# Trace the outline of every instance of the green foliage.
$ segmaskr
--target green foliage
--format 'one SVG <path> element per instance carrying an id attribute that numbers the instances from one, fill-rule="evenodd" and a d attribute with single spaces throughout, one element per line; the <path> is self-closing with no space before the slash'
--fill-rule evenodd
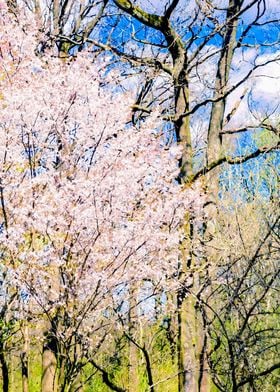
<path id="1" fill-rule="evenodd" d="M 2 319 L 0 319 L 0 344 L 2 344 L 5 342 L 7 342 L 12 335 L 16 327 L 16 323 L 14 320 L 8 321 L 6 321 Z"/>
<path id="2" fill-rule="evenodd" d="M 262 129 L 253 136 L 253 140 L 257 147 L 267 146 L 271 146 L 276 145 L 279 138 L 275 133 L 268 129 Z"/>

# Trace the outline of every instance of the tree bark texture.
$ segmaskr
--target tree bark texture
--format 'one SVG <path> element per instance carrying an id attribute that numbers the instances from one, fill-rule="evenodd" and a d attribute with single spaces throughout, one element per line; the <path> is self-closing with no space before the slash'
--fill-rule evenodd
<path id="1" fill-rule="evenodd" d="M 5 357 L 3 344 L 1 344 L 0 347 L 0 360 L 2 375 L 2 384 L 3 392 L 9 392 L 9 371 L 7 362 Z"/>
<path id="2" fill-rule="evenodd" d="M 57 392 L 56 377 L 57 360 L 56 357 L 56 343 L 54 338 L 50 337 L 46 339 L 45 344 L 43 348 L 42 361 L 42 373 L 41 388 L 41 392 Z"/>
<path id="3" fill-rule="evenodd" d="M 128 374 L 129 388 L 129 392 L 139 391 L 140 384 L 139 380 L 138 367 L 139 366 L 138 359 L 138 349 L 136 345 L 130 339 L 128 343 L 129 347 L 129 370 Z M 134 332 L 137 327 L 136 319 L 137 321 L 137 313 L 136 315 L 137 310 L 136 306 L 137 302 L 137 289 L 132 282 L 130 289 L 130 299 L 129 322 L 129 332 L 132 337 Z"/>
<path id="4" fill-rule="evenodd" d="M 21 363 L 22 381 L 22 392 L 28 392 L 28 375 L 29 377 L 28 370 L 28 366 L 29 346 L 29 328 L 27 324 L 26 324 L 22 326 L 23 344 L 23 349 L 20 356 Z"/>

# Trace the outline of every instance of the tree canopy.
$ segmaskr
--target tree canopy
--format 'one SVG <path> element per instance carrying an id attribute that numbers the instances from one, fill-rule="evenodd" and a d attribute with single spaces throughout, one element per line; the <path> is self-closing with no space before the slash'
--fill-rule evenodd
<path id="1" fill-rule="evenodd" d="M 76 1 L 0 0 L 0 106 L 0 157 L 1 165 L 0 188 L 0 361 L 2 372 L 1 384 L 4 392 L 18 389 L 19 369 L 23 392 L 101 391 L 158 392 L 270 391 L 276 388 L 279 376 L 279 174 L 279 89 L 277 82 L 280 76 L 279 6 L 272 0 L 230 0 L 224 1 L 194 0 L 153 1 L 111 0 Z M 39 357 L 43 369 L 31 370 Z"/>

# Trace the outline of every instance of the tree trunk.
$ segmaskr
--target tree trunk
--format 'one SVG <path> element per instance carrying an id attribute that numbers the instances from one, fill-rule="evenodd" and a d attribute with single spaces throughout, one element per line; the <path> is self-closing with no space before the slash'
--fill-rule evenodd
<path id="1" fill-rule="evenodd" d="M 130 341 L 129 344 L 129 392 L 135 392 L 139 391 L 139 386 L 138 365 L 138 350 L 136 346 Z"/>
<path id="2" fill-rule="evenodd" d="M 185 223 L 184 227 L 185 237 L 181 247 L 182 255 L 181 254 L 180 276 L 181 288 L 177 298 L 178 326 L 177 354 L 178 362 L 178 392 L 202 392 L 201 386 L 209 384 L 207 379 L 209 375 L 205 372 L 204 351 L 205 333 L 201 315 L 194 296 L 188 293 L 188 285 L 191 285 L 194 292 L 198 292 L 200 280 L 199 272 L 195 272 L 196 268 L 196 264 L 202 262 L 194 257 L 191 250 L 194 233 L 199 228 L 194 228 L 193 224 L 194 216 L 187 214 L 185 218 Z M 178 71 L 174 78 L 175 94 L 175 110 L 177 118 L 175 122 L 175 128 L 178 142 L 182 145 L 183 149 L 182 158 L 180 164 L 180 177 L 183 182 L 187 182 L 191 176 L 193 171 L 192 163 L 193 159 L 190 124 L 189 116 L 183 115 L 189 111 L 189 90 L 186 69 L 186 54 L 180 62 L 178 58 L 178 66 L 175 61 L 174 66 Z"/>
<path id="3" fill-rule="evenodd" d="M 2 343 L 0 346 L 0 361 L 2 374 L 3 392 L 9 392 L 9 371 L 8 366 L 4 353 L 4 348 Z"/>
<path id="4" fill-rule="evenodd" d="M 215 83 L 215 93 L 216 97 L 221 96 L 225 94 L 229 79 L 231 65 L 234 52 L 236 45 L 236 38 L 238 18 L 233 17 L 240 11 L 241 3 L 234 0 L 230 0 L 227 13 L 227 18 L 226 29 L 223 36 L 224 41 L 223 46 L 218 64 Z M 211 164 L 223 156 L 224 153 L 223 148 L 222 132 L 224 125 L 226 101 L 225 97 L 213 103 L 210 118 L 208 131 L 207 150 L 207 164 Z M 208 196 L 208 202 L 205 208 L 207 217 L 206 226 L 204 236 L 208 243 L 216 236 L 216 231 L 218 215 L 220 166 L 210 172 L 206 177 L 206 185 Z M 211 387 L 208 374 L 207 365 L 205 364 L 204 370 L 200 373 L 200 392 L 208 392 Z M 205 349 L 201 353 L 205 358 Z"/>
<path id="5" fill-rule="evenodd" d="M 201 315 L 196 304 L 196 299 L 190 295 L 188 295 L 179 306 L 178 319 L 178 331 L 179 335 L 178 346 L 178 362 L 181 366 L 179 369 L 178 390 L 181 392 L 209 392 L 209 374 L 205 368 L 204 341 L 205 335 L 203 329 L 203 324 L 201 320 Z"/>
<path id="6" fill-rule="evenodd" d="M 27 324 L 23 326 L 23 331 L 22 329 L 24 342 L 23 350 L 20 357 L 21 361 L 22 379 L 22 392 L 28 392 L 28 361 L 29 343 L 29 339 L 28 326 Z"/>
<path id="7" fill-rule="evenodd" d="M 50 336 L 46 338 L 45 344 L 43 348 L 42 361 L 42 373 L 41 388 L 41 392 L 57 392 L 56 377 L 56 370 L 57 366 L 56 353 L 56 343 L 54 338 Z"/>
<path id="8" fill-rule="evenodd" d="M 138 362 L 138 349 L 134 343 L 130 339 L 128 343 L 129 345 L 129 372 L 128 376 L 129 382 L 129 392 L 136 392 L 140 391 L 139 388 L 140 384 L 139 380 L 138 367 L 139 363 Z M 132 337 L 134 332 L 137 327 L 135 320 L 137 320 L 137 311 L 136 307 L 137 301 L 137 287 L 130 287 L 130 299 L 129 322 L 129 333 Z"/>
<path id="9" fill-rule="evenodd" d="M 217 98 L 219 95 L 223 96 L 228 83 L 233 54 L 236 47 L 236 37 L 238 22 L 238 18 L 234 17 L 240 10 L 242 2 L 239 2 L 235 0 L 230 0 L 227 13 L 227 18 L 226 29 L 223 38 L 223 45 L 218 65 L 215 83 L 215 93 Z M 222 153 L 222 139 L 221 130 L 223 129 L 225 109 L 226 102 L 226 98 L 223 98 L 213 103 L 211 113 L 208 132 L 207 159 L 208 164 L 220 158 Z"/>
<path id="10" fill-rule="evenodd" d="M 210 384 L 210 376 L 207 370 L 205 352 L 207 340 L 206 342 L 205 328 L 198 299 L 195 295 L 200 291 L 203 278 L 204 260 L 193 253 L 192 248 L 196 246 L 195 241 L 199 229 L 195 223 L 195 217 L 187 214 L 184 227 L 185 235 L 185 239 L 181 246 L 181 264 L 180 277 L 181 289 L 178 295 L 177 301 L 178 315 L 178 340 L 177 344 L 178 362 L 178 392 L 208 392 Z"/>
<path id="11" fill-rule="evenodd" d="M 236 38 L 238 18 L 234 18 L 240 10 L 242 2 L 234 0 L 229 0 L 226 28 L 223 37 L 223 45 L 218 64 L 215 83 L 215 93 L 216 97 L 221 96 L 225 94 L 229 79 L 231 65 L 234 52 L 237 43 Z M 207 164 L 214 162 L 223 156 L 223 143 L 221 131 L 223 130 L 225 117 L 226 98 L 225 97 L 213 103 L 209 122 L 207 148 Z M 213 237 L 215 239 L 218 215 L 220 166 L 210 172 L 206 177 L 206 183 L 209 203 L 207 203 L 206 211 L 207 219 L 204 236 L 208 243 Z M 201 382 L 201 392 L 207 392 L 210 387 L 203 371 Z"/>
<path id="12" fill-rule="evenodd" d="M 185 218 L 185 225 L 184 229 L 185 233 L 185 238 L 181 248 L 181 264 L 179 267 L 179 278 L 181 286 L 177 296 L 178 327 L 177 344 L 178 372 L 178 392 L 185 392 L 187 387 L 187 374 L 188 373 L 191 361 L 194 365 L 194 358 L 189 358 L 190 350 L 190 343 L 188 336 L 189 328 L 187 324 L 189 313 L 192 309 L 187 302 L 185 284 L 186 286 L 187 270 L 191 263 L 190 254 L 190 235 L 189 214 Z"/>
<path id="13" fill-rule="evenodd" d="M 190 123 L 189 116 L 183 116 L 184 113 L 188 112 L 189 108 L 189 89 L 187 76 L 184 69 L 184 64 L 182 69 L 176 70 L 177 66 L 175 64 L 175 70 L 173 84 L 174 82 L 175 89 L 174 93 L 175 97 L 175 109 L 176 121 L 174 122 L 177 141 L 182 147 L 182 155 L 180 163 L 180 177 L 182 181 L 191 176 L 192 174 L 192 161 L 193 157 L 191 136 Z"/>

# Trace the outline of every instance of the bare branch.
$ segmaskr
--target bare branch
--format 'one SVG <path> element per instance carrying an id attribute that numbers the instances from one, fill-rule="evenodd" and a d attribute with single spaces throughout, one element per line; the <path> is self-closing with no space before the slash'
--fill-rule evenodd
<path id="1" fill-rule="evenodd" d="M 223 164 L 224 163 L 226 163 L 230 165 L 235 165 L 244 163 L 263 154 L 278 150 L 279 150 L 280 146 L 280 142 L 277 143 L 277 144 L 271 147 L 262 147 L 247 155 L 242 156 L 232 157 L 225 156 L 213 162 L 199 170 L 196 174 L 190 177 L 186 180 L 187 183 L 191 183 L 195 181 L 202 176 L 205 175 L 217 167 Z"/>
<path id="2" fill-rule="evenodd" d="M 238 389 L 257 378 L 265 376 L 280 368 L 280 362 L 273 365 L 261 372 L 254 374 L 252 374 L 247 378 L 238 383 L 237 386 Z"/>
<path id="3" fill-rule="evenodd" d="M 135 5 L 134 6 L 130 0 L 114 0 L 114 2 L 119 8 L 135 18 L 149 27 L 151 27 L 161 31 L 162 30 L 164 25 L 165 25 L 165 21 L 164 18 L 155 14 L 151 14 L 146 12 L 139 7 Z"/>
<path id="4" fill-rule="evenodd" d="M 118 386 L 112 381 L 111 381 L 109 373 L 102 367 L 96 363 L 93 359 L 90 359 L 89 361 L 95 368 L 101 372 L 103 381 L 108 387 L 114 391 L 119 392 L 126 392 L 126 390 Z"/>
<path id="5" fill-rule="evenodd" d="M 171 15 L 176 8 L 179 2 L 179 0 L 173 0 L 167 8 L 165 12 L 164 17 L 167 19 L 169 19 Z"/>

